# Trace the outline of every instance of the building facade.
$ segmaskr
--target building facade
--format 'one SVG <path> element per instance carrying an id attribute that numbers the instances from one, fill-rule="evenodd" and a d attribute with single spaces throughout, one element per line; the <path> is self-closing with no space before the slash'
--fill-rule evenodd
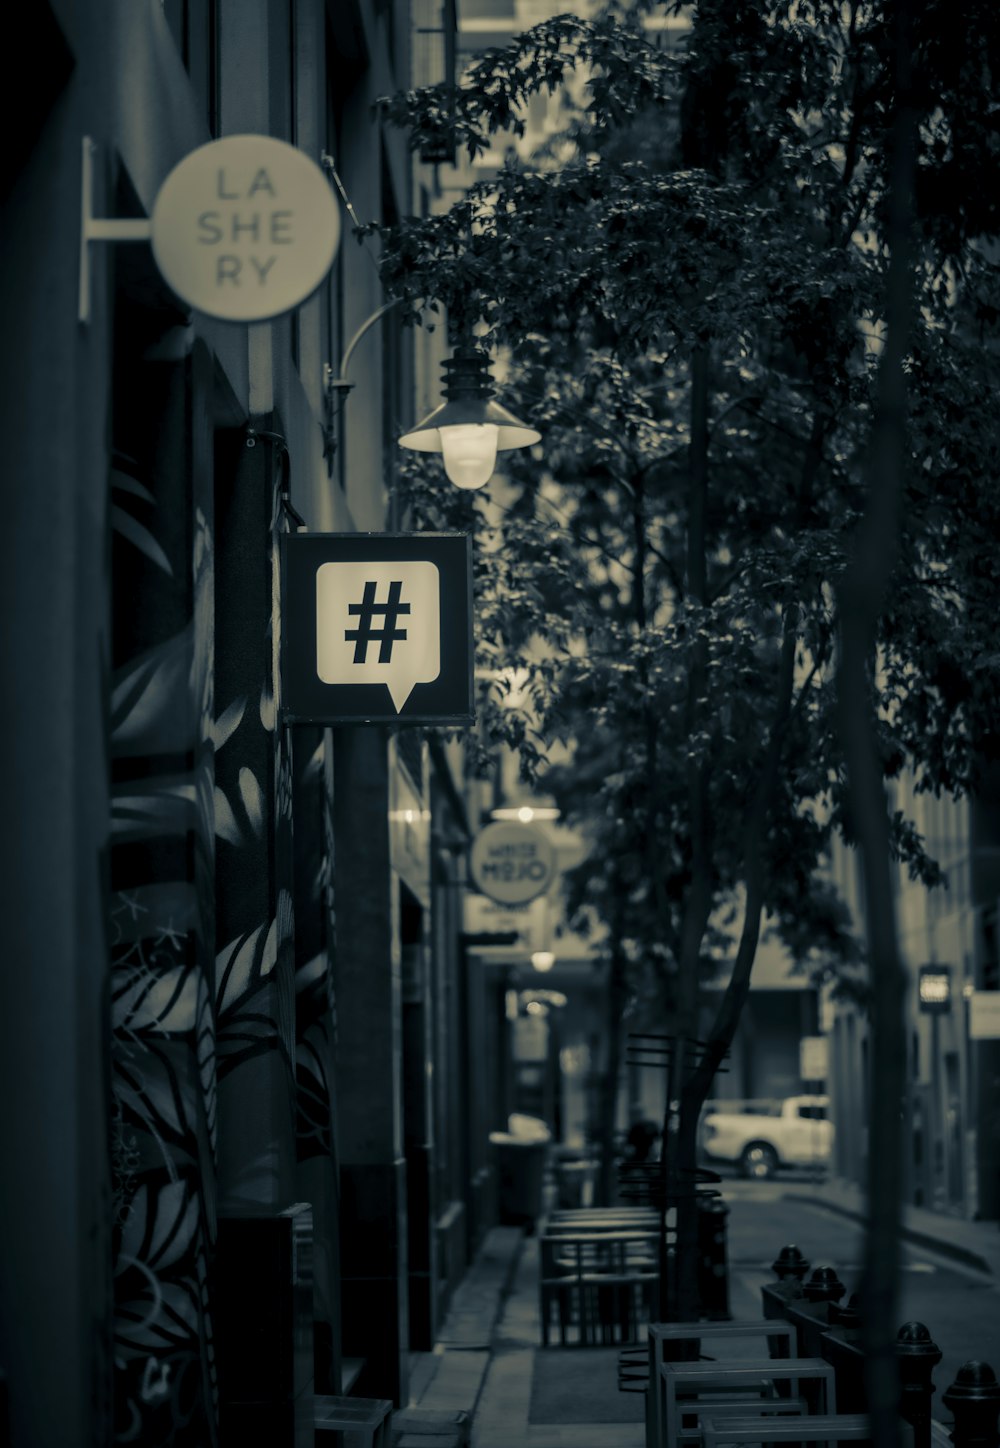
<path id="1" fill-rule="evenodd" d="M 12 1445 L 226 1444 L 247 1421 L 269 1424 L 273 1442 L 312 1443 L 311 1394 L 347 1391 L 407 1401 L 407 1357 L 431 1346 L 451 1291 L 495 1212 L 486 1142 L 500 1106 L 467 1030 L 486 989 L 463 954 L 459 863 L 469 835 L 460 749 L 402 727 L 283 725 L 280 716 L 280 538 L 287 532 L 393 531 L 407 526 L 394 496 L 395 440 L 430 392 L 421 348 L 384 305 L 371 241 L 358 245 L 351 222 L 390 219 L 422 205 L 430 182 L 378 116 L 375 100 L 449 60 L 454 8 L 424 6 L 419 23 L 406 0 L 86 0 L 49 0 L 18 15 L 26 98 L 4 187 L 3 390 L 8 526 L 4 534 L 4 904 L 12 935 L 0 1006 L 4 1175 L 0 1361 Z M 205 141 L 241 133 L 277 137 L 324 165 L 342 210 L 343 238 L 328 276 L 306 302 L 270 322 L 224 323 L 192 311 L 162 279 L 146 241 L 91 241 L 89 297 L 81 299 L 81 216 L 143 220 L 172 167 Z M 250 1352 L 254 1310 L 272 1323 L 267 1355 Z M 329 387 L 350 357 L 349 389 Z"/>
<path id="2" fill-rule="evenodd" d="M 999 796 L 995 769 L 986 773 L 978 795 L 963 800 L 915 793 L 903 783 L 897 803 L 913 818 L 930 856 L 941 865 L 947 883 L 930 890 L 910 878 L 903 867 L 894 872 L 895 906 L 901 955 L 907 975 L 905 1011 L 907 1052 L 903 1113 L 905 1202 L 977 1221 L 1000 1218 L 1000 1122 L 996 1107 L 1000 1082 L 1000 1034 L 991 1005 L 1000 989 L 1000 951 L 997 932 Z M 871 1053 L 869 1021 L 862 1010 L 846 1001 L 831 1006 L 831 1092 L 833 1121 L 859 1123 L 853 1130 L 837 1130 L 833 1170 L 841 1177 L 865 1187 L 868 1162 L 867 1123 L 870 1107 Z M 839 845 L 834 856 L 834 880 L 862 929 L 865 913 L 855 852 Z"/>

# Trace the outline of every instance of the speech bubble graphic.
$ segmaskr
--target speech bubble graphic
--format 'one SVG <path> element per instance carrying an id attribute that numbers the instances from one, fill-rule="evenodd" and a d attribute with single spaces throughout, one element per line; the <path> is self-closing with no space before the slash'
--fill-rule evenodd
<path id="1" fill-rule="evenodd" d="M 326 562 L 316 572 L 317 642 L 316 668 L 320 680 L 328 685 L 385 683 L 398 715 L 416 684 L 436 681 L 440 672 L 440 573 L 435 563 L 420 561 Z"/>

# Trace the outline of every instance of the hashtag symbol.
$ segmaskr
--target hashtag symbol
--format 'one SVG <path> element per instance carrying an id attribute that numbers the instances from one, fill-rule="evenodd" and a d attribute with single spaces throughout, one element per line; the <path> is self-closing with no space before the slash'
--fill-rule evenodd
<path id="1" fill-rule="evenodd" d="M 378 663 L 390 663 L 393 643 L 407 640 L 407 631 L 396 627 L 399 616 L 410 614 L 410 604 L 400 602 L 402 582 L 394 581 L 388 584 L 388 597 L 385 603 L 376 603 L 376 582 L 365 582 L 362 603 L 348 605 L 348 614 L 358 616 L 358 628 L 345 630 L 345 640 L 355 640 L 354 663 L 367 663 L 368 644 L 377 641 L 380 645 Z M 376 629 L 374 625 L 376 615 L 384 616 L 384 627 Z"/>

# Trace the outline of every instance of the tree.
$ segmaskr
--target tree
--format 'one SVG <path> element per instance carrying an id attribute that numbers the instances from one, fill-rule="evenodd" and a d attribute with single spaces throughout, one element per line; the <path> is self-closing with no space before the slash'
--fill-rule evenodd
<path id="1" fill-rule="evenodd" d="M 574 897 L 609 926 L 616 1001 L 642 977 L 662 996 L 682 1043 L 696 1039 L 700 980 L 721 955 L 732 962 L 731 977 L 705 1048 L 684 1063 L 667 1152 L 674 1190 L 692 1179 L 698 1113 L 737 1027 L 763 921 L 770 920 L 797 957 L 831 971 L 859 953 L 823 870 L 834 831 L 853 843 L 863 814 L 850 788 L 837 694 L 839 640 L 860 568 L 854 550 L 871 483 L 890 464 L 898 475 L 899 515 L 867 528 L 891 564 L 891 593 L 865 603 L 845 709 L 871 709 L 876 783 L 913 769 L 920 789 L 972 790 L 1000 690 L 992 627 L 998 564 L 977 540 L 996 534 L 997 265 L 984 241 L 997 235 L 996 129 L 990 89 L 1000 50 L 999 18 L 982 0 L 921 6 L 905 45 L 912 69 L 901 108 L 893 22 L 909 18 L 905 4 L 702 3 L 658 9 L 692 18 L 682 50 L 660 49 L 642 19 L 655 5 L 547 21 L 473 65 L 459 90 L 407 92 L 386 105 L 417 146 L 445 133 L 475 154 L 497 130 L 519 130 L 519 105 L 575 68 L 587 77 L 581 107 L 558 146 L 529 164 L 514 159 L 442 216 L 407 219 L 381 234 L 385 286 L 418 312 L 437 299 L 453 335 L 505 350 L 519 402 L 545 432 L 541 454 L 506 464 L 503 509 L 436 493 L 419 467 L 409 475 L 416 521 L 479 517 L 478 629 L 485 662 L 527 666 L 547 737 L 573 741 L 574 765 L 553 779 L 595 845 Z M 898 813 L 884 820 L 890 857 L 930 884 L 941 878 L 912 824 Z M 892 221 L 893 129 L 900 109 L 911 115 L 912 213 Z M 679 1212 L 675 1314 L 695 1315 L 694 1210 Z M 524 718 L 504 714 L 497 725 L 533 771 L 543 755 Z"/>

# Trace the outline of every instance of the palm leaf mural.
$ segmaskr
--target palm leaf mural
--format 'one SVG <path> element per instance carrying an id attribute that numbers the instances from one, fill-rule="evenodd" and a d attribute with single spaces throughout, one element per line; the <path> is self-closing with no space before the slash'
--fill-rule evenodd
<path id="1" fill-rule="evenodd" d="M 110 475 L 113 502 L 109 510 L 113 530 L 134 545 L 156 566 L 172 577 L 173 570 L 168 557 L 152 532 L 140 522 L 125 506 L 126 499 L 137 499 L 155 508 L 155 496 L 138 479 L 119 469 L 111 468 Z"/>
<path id="2" fill-rule="evenodd" d="M 215 833 L 218 838 L 240 848 L 245 841 L 234 811 L 225 793 L 218 785 L 214 788 L 214 811 Z"/>
<path id="3" fill-rule="evenodd" d="M 239 772 L 239 781 L 240 797 L 249 823 L 255 834 L 259 836 L 262 832 L 264 825 L 264 800 L 263 793 L 252 770 L 244 765 Z"/>
<path id="4" fill-rule="evenodd" d="M 330 861 L 326 825 L 328 758 L 323 731 L 300 729 L 294 734 L 291 773 L 294 795 L 294 855 L 296 987 L 296 1182 L 299 1199 L 313 1204 L 316 1247 L 313 1294 L 316 1377 L 317 1392 L 335 1392 L 338 1379 L 341 1348 L 338 1297 L 339 1265 L 339 1187 L 334 1126 L 333 1006 L 328 909 L 330 897 Z"/>
<path id="5" fill-rule="evenodd" d="M 176 1264 L 191 1249 L 198 1227 L 199 1204 L 188 1182 L 171 1181 L 152 1193 L 147 1183 L 140 1186 L 134 1205 L 135 1209 L 123 1227 L 120 1250 L 122 1258 L 142 1261 L 151 1272 L 158 1275 Z"/>
<path id="6" fill-rule="evenodd" d="M 115 1439 L 142 1448 L 217 1448 L 217 1397 L 207 1285 L 209 1253 L 215 1230 L 217 1088 L 211 962 L 211 901 L 204 888 L 213 871 L 211 716 L 212 712 L 212 541 L 209 512 L 190 505 L 187 469 L 168 471 L 152 441 L 159 435 L 159 410 L 183 406 L 184 368 L 143 370 L 143 384 L 115 414 L 135 431 L 134 444 L 110 476 L 115 656 L 108 704 L 112 763 L 111 888 L 109 907 L 115 1280 Z"/>
<path id="7" fill-rule="evenodd" d="M 220 750 L 238 729 L 244 716 L 247 702 L 245 696 L 233 700 L 217 719 L 213 721 L 209 727 L 209 736 L 216 752 Z"/>
<path id="8" fill-rule="evenodd" d="M 145 968 L 130 970 L 126 968 L 117 971 L 112 1000 L 112 1024 L 116 1031 L 138 1033 L 151 1029 L 175 1033 L 193 1028 L 197 1015 L 199 974 L 182 965 L 177 965 L 161 972 Z"/>
<path id="9" fill-rule="evenodd" d="M 220 1076 L 226 1075 L 248 1060 L 272 1050 L 278 1050 L 291 1071 L 291 1060 L 287 1043 L 293 1038 L 291 1021 L 293 1006 L 286 998 L 289 993 L 283 975 L 276 970 L 280 950 L 290 943 L 292 919 L 290 894 L 281 890 L 278 900 L 278 912 L 266 927 L 262 924 L 231 941 L 219 953 L 216 963 L 216 1005 L 218 1068 Z"/>
<path id="10" fill-rule="evenodd" d="M 297 970 L 296 977 L 296 1010 L 297 1032 L 296 1059 L 297 1153 L 300 1162 L 314 1156 L 328 1156 L 332 1148 L 330 1056 L 330 1012 L 328 960 L 325 950 Z"/>
<path id="11" fill-rule="evenodd" d="M 154 646 L 115 671 L 112 683 L 111 706 L 111 738 L 115 755 L 162 754 L 182 751 L 193 746 L 198 713 L 188 695 L 192 668 L 193 628 L 189 626 Z"/>

